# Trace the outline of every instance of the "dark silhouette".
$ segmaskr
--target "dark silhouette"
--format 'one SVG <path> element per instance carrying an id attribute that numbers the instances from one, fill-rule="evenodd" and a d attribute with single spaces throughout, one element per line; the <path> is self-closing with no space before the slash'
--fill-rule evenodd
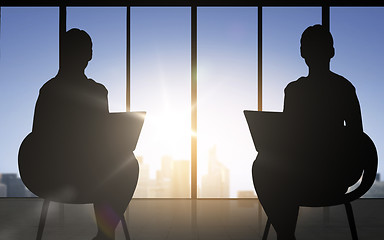
<path id="1" fill-rule="evenodd" d="M 277 240 L 295 240 L 295 231 L 298 214 L 299 206 L 326 206 L 345 203 L 349 219 L 353 220 L 352 210 L 349 202 L 359 197 L 367 191 L 373 183 L 377 167 L 377 157 L 375 148 L 371 140 L 363 132 L 360 108 L 354 86 L 346 79 L 330 71 L 330 60 L 334 55 L 333 40 L 331 34 L 322 25 L 313 25 L 304 31 L 301 38 L 301 54 L 309 68 L 309 73 L 307 77 L 301 77 L 296 81 L 289 83 L 285 90 L 284 113 L 260 113 L 264 117 L 252 116 L 247 117 L 258 153 L 252 169 L 254 185 L 260 201 L 268 217 L 267 231 L 271 222 L 277 233 Z M 351 195 L 345 194 L 350 186 L 357 182 L 364 171 L 365 179 L 359 190 Z M 265 124 L 255 128 L 253 124 Z"/>
<path id="2" fill-rule="evenodd" d="M 361 181 L 358 187 L 352 191 L 342 195 L 338 194 L 329 193 L 320 197 L 310 195 L 306 197 L 305 194 L 313 194 L 314 188 L 312 192 L 300 192 L 298 196 L 304 196 L 302 199 L 296 198 L 299 206 L 314 207 L 323 207 L 344 204 L 346 210 L 352 236 L 353 240 L 358 239 L 351 201 L 358 199 L 366 193 L 371 187 L 375 180 L 376 176 L 378 160 L 376 149 L 374 144 L 367 134 L 363 134 L 360 145 L 355 151 L 362 164 L 363 174 Z M 257 161 L 260 159 L 269 159 L 273 161 L 260 163 L 264 165 L 264 169 L 270 170 L 265 175 L 275 174 L 271 171 L 279 172 L 280 162 L 274 160 L 278 157 L 283 157 L 279 149 L 284 151 L 288 140 L 281 141 L 281 139 L 286 137 L 290 131 L 287 131 L 287 123 L 284 113 L 278 112 L 270 112 L 244 111 L 251 133 L 255 146 L 258 152 Z M 285 179 L 280 179 L 279 176 L 275 176 L 275 182 L 270 182 L 270 195 L 262 196 L 265 202 L 266 197 L 275 195 L 274 191 L 278 190 L 276 186 L 280 182 L 282 187 L 288 187 L 284 183 Z M 269 229 L 272 221 L 268 218 L 263 236 L 263 240 L 267 240 Z M 292 196 L 287 195 L 282 199 L 270 199 L 270 204 L 278 204 L 285 199 L 292 199 Z M 263 170 L 263 166 L 257 165 L 255 160 L 253 170 L 254 184 L 256 179 L 255 172 L 257 167 Z M 290 191 L 280 189 L 286 193 L 295 194 L 297 189 Z M 266 179 L 264 174 L 259 172 L 261 178 Z M 311 179 L 300 179 L 303 181 L 311 181 Z M 286 219 L 282 216 L 280 224 Z M 333 189 L 331 184 L 328 188 Z M 288 180 L 289 184 L 293 182 Z M 267 183 L 264 182 L 266 188 Z"/>
<path id="3" fill-rule="evenodd" d="M 22 143 L 19 153 L 19 168 L 21 177 L 24 183 L 34 194 L 45 199 L 42 216 L 45 217 L 49 201 L 54 201 L 68 203 L 93 203 L 98 227 L 98 233 L 94 240 L 109 239 L 114 239 L 115 229 L 120 220 L 124 221 L 124 213 L 133 195 L 137 182 L 139 170 L 138 163 L 133 153 L 144 119 L 144 113 L 118 113 L 110 114 L 108 108 L 107 89 L 102 85 L 86 77 L 84 71 L 92 56 L 92 40 L 86 32 L 78 29 L 71 29 L 64 34 L 61 65 L 57 75 L 43 85 L 40 91 L 35 108 L 33 127 L 32 131 Z M 42 227 L 38 234 L 38 239 L 42 235 Z M 40 225 L 44 226 L 43 219 Z"/>

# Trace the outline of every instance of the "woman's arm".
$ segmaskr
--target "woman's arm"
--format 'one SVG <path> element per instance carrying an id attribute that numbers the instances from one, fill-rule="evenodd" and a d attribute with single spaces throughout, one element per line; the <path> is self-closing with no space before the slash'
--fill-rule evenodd
<path id="1" fill-rule="evenodd" d="M 355 88 L 352 89 L 354 90 L 350 92 L 350 97 L 348 98 L 348 102 L 346 103 L 345 122 L 346 127 L 350 130 L 363 133 L 363 127 L 362 122 L 361 111 L 359 101 L 356 94 Z"/>

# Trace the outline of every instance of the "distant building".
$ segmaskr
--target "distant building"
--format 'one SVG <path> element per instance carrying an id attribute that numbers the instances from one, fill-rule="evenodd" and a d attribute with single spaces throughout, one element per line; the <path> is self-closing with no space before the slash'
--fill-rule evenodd
<path id="1" fill-rule="evenodd" d="M 373 184 L 369 190 L 363 195 L 363 198 L 384 198 L 384 182 L 376 180 L 375 180 Z M 356 189 L 361 183 L 361 178 L 359 181 L 349 188 L 348 192 L 350 192 Z M 380 174 L 376 174 L 376 179 L 380 179 Z"/>
<path id="2" fill-rule="evenodd" d="M 26 197 L 26 189 L 21 179 L 17 177 L 17 174 L 15 173 L 9 173 L 5 174 L 2 174 L 1 183 L 5 184 L 7 188 L 7 197 Z"/>
<path id="3" fill-rule="evenodd" d="M 174 161 L 171 156 L 167 155 L 166 155 L 161 158 L 161 169 L 156 172 L 156 188 L 154 189 L 155 193 L 154 192 L 154 197 L 162 198 L 173 197 L 172 194 L 173 194 L 172 189 L 172 181 L 173 165 Z"/>
<path id="4" fill-rule="evenodd" d="M 230 172 L 228 168 L 220 162 L 218 161 L 216 153 L 216 146 L 209 150 L 208 163 L 208 173 L 202 177 L 201 192 L 201 197 L 215 197 L 224 198 L 229 197 L 230 193 L 230 187 L 229 189 L 230 181 Z"/>
<path id="5" fill-rule="evenodd" d="M 144 163 L 143 158 L 142 156 L 138 156 L 135 158 L 137 158 L 139 165 L 139 176 L 137 186 L 134 193 L 134 197 L 142 198 L 146 198 L 149 197 L 149 188 L 148 188 L 150 181 L 150 169 L 149 165 Z"/>
<path id="6" fill-rule="evenodd" d="M 172 169 L 171 169 L 164 171 L 164 170 L 163 166 L 160 171 L 159 169 L 156 173 L 156 189 L 154 189 L 155 191 L 155 197 L 162 198 L 172 197 L 172 193 L 171 188 L 172 188 L 171 183 L 171 177 L 167 172 L 171 173 L 172 171 Z"/>
<path id="7" fill-rule="evenodd" d="M 162 178 L 167 179 L 171 179 L 172 177 L 173 167 L 173 163 L 174 161 L 171 156 L 167 155 L 166 155 L 162 157 L 161 162 L 161 172 Z"/>
<path id="8" fill-rule="evenodd" d="M 375 181 L 371 188 L 363 197 L 370 198 L 384 198 L 384 182 L 379 181 Z"/>
<path id="9" fill-rule="evenodd" d="M 190 197 L 190 161 L 186 160 L 178 160 L 173 162 L 173 168 L 171 184 L 172 184 L 172 195 L 171 197 L 179 198 L 183 198 Z"/>
<path id="10" fill-rule="evenodd" d="M 139 156 L 137 157 L 139 164 L 140 170 L 138 182 L 137 187 L 134 194 L 134 197 L 139 198 L 153 198 L 186 197 L 190 196 L 189 180 L 190 182 L 190 162 L 185 160 L 179 160 L 177 161 L 173 160 L 171 156 L 166 155 L 161 158 L 161 169 L 156 172 L 156 179 L 150 179 L 150 165 L 143 163 L 143 157 Z"/>
<path id="11" fill-rule="evenodd" d="M 5 184 L 1 183 L 0 184 L 0 197 L 7 197 L 7 186 Z"/>

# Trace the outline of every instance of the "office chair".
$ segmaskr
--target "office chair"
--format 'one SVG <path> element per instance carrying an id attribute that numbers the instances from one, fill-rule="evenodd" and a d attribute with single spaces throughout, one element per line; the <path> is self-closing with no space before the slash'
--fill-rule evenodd
<path id="1" fill-rule="evenodd" d="M 363 173 L 360 185 L 354 190 L 346 194 L 340 198 L 331 199 L 323 200 L 325 201 L 303 203 L 301 206 L 306 207 L 325 207 L 339 205 L 344 204 L 346 211 L 348 219 L 350 229 L 353 240 L 358 240 L 357 231 L 352 207 L 351 202 L 361 197 L 370 189 L 374 182 L 376 177 L 378 161 L 377 152 L 374 144 L 367 134 L 364 133 L 362 142 L 364 151 L 364 158 L 363 165 L 364 163 Z M 267 240 L 268 235 L 271 224 L 268 218 L 267 220 L 262 240 Z"/>
<path id="2" fill-rule="evenodd" d="M 51 198 L 45 196 L 41 196 L 38 192 L 33 192 L 39 197 L 43 197 L 44 200 L 40 217 L 38 229 L 36 237 L 36 240 L 41 240 L 42 238 L 43 232 L 45 225 L 47 215 L 50 202 L 56 202 L 64 204 L 64 203 L 71 204 L 84 204 L 89 203 L 82 200 L 71 200 L 63 198 L 63 199 L 56 197 L 53 199 L 49 199 Z M 32 134 L 29 134 L 24 140 L 20 148 L 19 155 L 19 161 L 23 161 L 23 160 L 28 158 L 24 155 L 33 150 L 31 147 L 32 138 Z M 129 234 L 126 221 L 124 215 L 120 219 L 122 225 L 126 240 L 130 240 Z M 24 162 L 24 166 L 22 167 L 19 162 L 19 168 L 21 172 L 21 176 L 24 177 L 24 182 L 27 187 L 30 183 L 26 180 L 29 173 L 27 171 L 23 171 L 23 167 L 25 168 L 26 163 Z M 135 185 L 135 186 L 127 186 L 127 190 L 131 189 L 134 192 L 137 181 L 128 184 Z"/>
<path id="3" fill-rule="evenodd" d="M 144 120 L 145 112 L 133 112 L 127 113 L 123 113 L 111 113 L 109 116 L 112 122 L 108 129 L 113 139 L 106 139 L 112 142 L 113 148 L 106 150 L 108 154 L 117 154 L 119 159 L 119 165 L 116 165 L 115 161 L 107 162 L 112 166 L 107 169 L 98 167 L 93 162 L 86 162 L 82 168 L 91 169 L 96 168 L 96 171 L 90 171 L 88 179 L 84 171 L 74 173 L 76 169 L 77 165 L 70 163 L 68 168 L 67 159 L 77 158 L 72 155 L 72 149 L 67 149 L 66 145 L 63 147 L 52 140 L 54 147 L 58 145 L 59 153 L 55 152 L 56 148 L 51 149 L 49 143 L 40 139 L 38 133 L 30 133 L 23 141 L 19 150 L 19 167 L 20 175 L 25 185 L 36 195 L 44 199 L 36 240 L 41 240 L 46 220 L 49 205 L 51 201 L 62 203 L 79 204 L 95 203 L 99 196 L 89 189 L 94 182 L 86 182 L 85 186 L 83 180 L 98 179 L 100 173 L 105 172 L 107 177 L 105 181 L 99 183 L 101 187 L 109 180 L 112 180 L 112 185 L 124 182 L 125 201 L 129 202 L 131 200 L 137 184 L 139 169 L 137 161 L 134 157 L 133 152 L 136 146 Z M 125 236 L 126 240 L 130 239 L 124 213 L 120 218 Z M 90 153 L 90 155 L 85 155 L 91 159 L 101 152 L 95 150 L 91 147 L 85 148 L 84 153 Z M 103 189 L 111 189 L 107 193 L 115 192 L 118 200 L 122 194 L 110 188 L 109 182 L 106 188 L 104 185 Z M 65 188 L 68 185 L 75 189 L 67 192 Z M 111 176 L 118 176 L 113 181 Z M 118 157 L 112 156 L 112 160 Z M 106 140 L 106 144 L 111 143 Z M 56 158 L 56 162 L 51 160 Z M 102 167 L 106 167 L 105 163 Z"/>

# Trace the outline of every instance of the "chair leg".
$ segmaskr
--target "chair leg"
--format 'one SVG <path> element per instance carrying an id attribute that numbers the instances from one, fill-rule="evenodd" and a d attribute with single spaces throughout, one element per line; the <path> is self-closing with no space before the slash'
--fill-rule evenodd
<path id="1" fill-rule="evenodd" d="M 268 217 L 266 224 L 262 239 L 263 240 L 267 240 L 268 234 L 270 229 L 271 223 L 269 220 L 269 219 Z"/>
<path id="2" fill-rule="evenodd" d="M 125 235 L 126 240 L 130 240 L 130 238 L 128 230 L 127 225 L 124 214 L 123 213 L 121 220 L 122 227 Z"/>
<path id="3" fill-rule="evenodd" d="M 356 226 L 354 218 L 353 210 L 350 202 L 346 203 L 345 202 L 345 207 L 347 214 L 349 224 L 352 237 L 353 240 L 358 240 L 358 238 Z"/>
<path id="4" fill-rule="evenodd" d="M 47 214 L 50 201 L 46 199 L 45 199 L 43 203 L 40 219 L 38 229 L 36 240 L 41 240 L 45 224 Z"/>

